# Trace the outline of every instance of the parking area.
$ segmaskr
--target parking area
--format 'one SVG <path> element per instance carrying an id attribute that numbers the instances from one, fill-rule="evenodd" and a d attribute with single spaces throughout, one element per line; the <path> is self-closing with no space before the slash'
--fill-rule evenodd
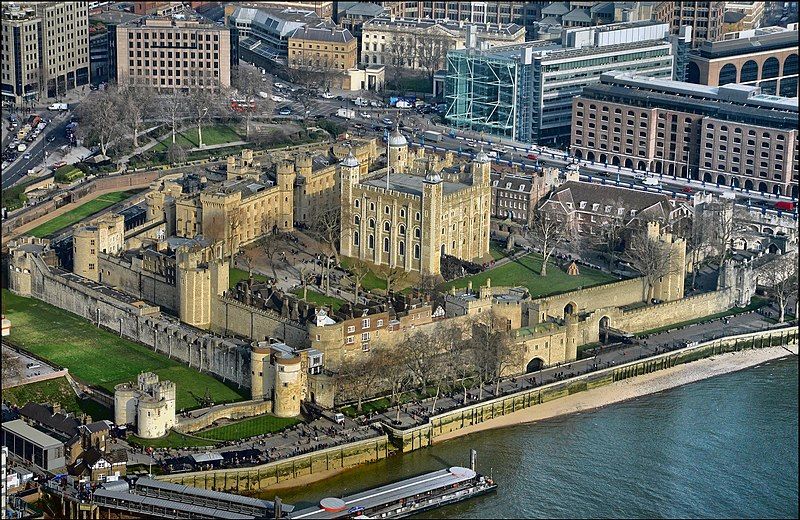
<path id="1" fill-rule="evenodd" d="M 57 372 L 55 368 L 42 361 L 38 360 L 3 343 L 2 346 L 2 359 L 4 365 L 10 364 L 12 368 L 4 367 L 3 374 L 4 378 L 3 383 L 3 387 L 16 386 L 29 382 L 34 378 L 39 379 L 52 373 Z"/>

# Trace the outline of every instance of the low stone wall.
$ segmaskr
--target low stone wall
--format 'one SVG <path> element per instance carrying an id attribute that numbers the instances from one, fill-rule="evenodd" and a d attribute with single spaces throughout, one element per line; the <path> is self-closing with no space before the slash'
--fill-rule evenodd
<path id="1" fill-rule="evenodd" d="M 179 474 L 158 476 L 156 479 L 200 488 L 239 493 L 258 491 L 279 483 L 290 481 L 297 478 L 330 470 L 343 469 L 386 458 L 390 453 L 390 444 L 386 435 L 381 435 L 376 437 L 321 450 L 249 468 L 236 468 Z"/>
<path id="2" fill-rule="evenodd" d="M 551 296 L 533 299 L 533 303 L 539 307 L 539 321 L 546 321 L 547 315 L 563 319 L 565 306 L 570 303 L 576 304 L 576 312 L 591 312 L 600 307 L 618 307 L 628 305 L 642 301 L 642 282 L 640 278 L 629 279 Z"/>
<path id="3" fill-rule="evenodd" d="M 226 335 L 235 334 L 239 336 L 252 338 L 254 340 L 265 340 L 269 338 L 275 338 L 295 347 L 309 346 L 308 330 L 298 322 L 282 316 L 276 312 L 247 305 L 234 299 L 225 297 L 215 297 L 211 301 L 212 315 L 211 330 Z"/>
<path id="4" fill-rule="evenodd" d="M 412 451 L 432 444 L 436 437 L 549 401 L 639 375 L 646 374 L 722 353 L 762 347 L 796 344 L 798 340 L 798 329 L 793 326 L 721 338 L 689 347 L 583 375 L 479 403 L 431 417 L 427 424 L 404 430 L 397 429 L 383 424 L 393 444 L 404 452 Z"/>
<path id="5" fill-rule="evenodd" d="M 203 414 L 196 417 L 177 417 L 177 424 L 174 429 L 183 433 L 192 433 L 209 427 L 216 421 L 223 419 L 237 420 L 265 414 L 271 413 L 272 409 L 272 402 L 269 400 L 255 400 L 225 405 L 217 405 L 210 408 Z"/>
<path id="6" fill-rule="evenodd" d="M 28 377 L 8 384 L 4 381 L 1 386 L 3 390 L 16 387 L 58 378 L 63 376 L 67 376 L 68 372 L 65 368 L 60 370 L 36 376 Z"/>

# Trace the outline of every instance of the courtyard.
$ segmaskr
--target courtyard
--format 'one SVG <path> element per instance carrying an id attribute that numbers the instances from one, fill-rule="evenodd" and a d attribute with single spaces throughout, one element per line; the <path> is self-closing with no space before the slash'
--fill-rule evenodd
<path id="1" fill-rule="evenodd" d="M 61 230 L 122 201 L 134 195 L 137 191 L 121 191 L 102 195 L 44 223 L 29 231 L 28 234 L 41 238 L 47 237 Z"/>

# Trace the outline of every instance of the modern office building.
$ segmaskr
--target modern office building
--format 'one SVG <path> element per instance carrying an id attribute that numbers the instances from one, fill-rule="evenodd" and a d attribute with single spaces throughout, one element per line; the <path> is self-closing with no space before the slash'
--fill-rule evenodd
<path id="1" fill-rule="evenodd" d="M 116 80 L 116 29 L 118 25 L 132 22 L 141 18 L 141 16 L 117 9 L 107 9 L 90 15 L 90 42 L 89 47 L 91 75 L 91 83 L 95 85 L 102 83 Z"/>
<path id="2" fill-rule="evenodd" d="M 763 94 L 776 94 L 786 97 L 798 96 L 798 31 L 779 27 L 767 27 L 760 29 L 740 32 L 738 38 L 724 41 L 706 42 L 695 52 L 690 55 L 686 81 L 711 86 L 718 86 L 730 83 L 737 83 L 760 86 Z"/>
<path id="3" fill-rule="evenodd" d="M 2 43 L 0 73 L 3 100 L 16 105 L 32 102 L 43 97 L 59 97 L 65 95 L 67 91 L 89 83 L 89 56 L 88 1 L 70 2 L 28 2 L 16 4 L 10 3 L 2 7 Z"/>
<path id="4" fill-rule="evenodd" d="M 276 64 L 287 65 L 289 44 L 289 38 L 299 29 L 305 27 L 330 29 L 336 27 L 331 21 L 321 18 L 312 10 L 289 8 L 277 9 L 245 7 L 236 7 L 228 18 L 228 25 L 238 41 L 240 58 L 263 68 L 271 67 Z"/>
<path id="5" fill-rule="evenodd" d="M 766 2 L 762 1 L 737 1 L 735 2 L 725 2 L 725 11 L 726 15 L 730 13 L 736 13 L 742 15 L 738 22 L 739 30 L 750 30 L 759 28 L 765 13 L 765 6 Z"/>
<path id="6" fill-rule="evenodd" d="M 583 87 L 598 81 L 601 74 L 610 70 L 625 70 L 668 79 L 673 77 L 674 44 L 669 41 L 669 24 L 648 22 L 633 22 L 597 27 L 569 29 L 564 33 L 564 46 L 553 43 L 533 42 L 484 50 L 471 48 L 448 52 L 445 96 L 448 106 L 445 118 L 451 126 L 486 132 L 520 141 L 541 143 L 568 142 L 573 97 L 580 94 Z"/>
<path id="7" fill-rule="evenodd" d="M 543 8 L 547 2 L 521 2 L 505 1 L 471 2 L 464 1 L 452 2 L 435 2 L 409 1 L 404 2 L 384 1 L 379 3 L 389 10 L 389 14 L 399 17 L 438 20 L 449 20 L 454 22 L 507 24 L 514 23 L 525 27 L 528 32 L 529 37 L 532 37 L 534 24 L 539 20 Z"/>
<path id="8" fill-rule="evenodd" d="M 204 89 L 217 90 L 230 87 L 232 72 L 238 64 L 235 41 L 232 41 L 231 32 L 228 28 L 202 22 L 199 18 L 185 13 L 179 17 L 147 18 L 116 26 L 116 71 L 118 84 L 143 84 L 162 90 L 185 90 Z"/>
<path id="9" fill-rule="evenodd" d="M 782 195 L 798 196 L 798 98 L 786 98 L 763 94 L 757 86 L 731 84 L 718 87 L 710 87 L 627 73 L 616 72 L 602 75 L 600 83 L 586 87 L 573 101 L 572 152 L 576 157 L 668 175 Z"/>
<path id="10" fill-rule="evenodd" d="M 8 448 L 9 453 L 45 471 L 53 472 L 65 466 L 64 443 L 29 425 L 21 419 L 18 419 L 2 423 L 2 445 Z"/>

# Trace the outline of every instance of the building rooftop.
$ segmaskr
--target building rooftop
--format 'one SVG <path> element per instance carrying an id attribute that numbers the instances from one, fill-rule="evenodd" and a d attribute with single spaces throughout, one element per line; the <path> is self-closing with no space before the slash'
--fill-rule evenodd
<path id="1" fill-rule="evenodd" d="M 717 41 L 704 41 L 696 52 L 701 58 L 714 59 L 787 48 L 797 48 L 798 36 L 798 31 L 785 30 L 780 32 L 773 32 L 729 40 Z"/>
<path id="2" fill-rule="evenodd" d="M 420 197 L 422 196 L 424 177 L 406 174 L 394 173 L 389 176 L 389 190 L 410 194 L 414 196 Z M 447 182 L 441 182 L 444 195 L 451 194 L 469 187 L 466 184 Z M 386 188 L 387 184 L 386 175 L 363 181 L 360 184 L 381 188 Z"/>
<path id="3" fill-rule="evenodd" d="M 507 24 L 485 23 L 465 23 L 448 20 L 439 20 L 416 18 L 398 18 L 378 17 L 364 23 L 364 30 L 373 27 L 393 27 L 400 28 L 402 27 L 423 30 L 436 26 L 451 32 L 455 35 L 466 31 L 468 26 L 472 25 L 476 28 L 478 35 L 504 35 L 512 37 L 516 35 L 521 31 L 524 31 L 524 27 L 514 23 Z"/>
<path id="4" fill-rule="evenodd" d="M 340 15 L 349 16 L 372 17 L 376 17 L 380 16 L 385 12 L 385 8 L 383 6 L 369 2 L 339 2 L 339 11 Z"/>
<path id="5" fill-rule="evenodd" d="M 304 26 L 296 29 L 290 38 L 336 43 L 347 43 L 353 41 L 354 38 L 348 29 L 317 27 Z"/>
<path id="6" fill-rule="evenodd" d="M 29 425 L 19 418 L 2 424 L 3 429 L 29 441 L 34 444 L 44 449 L 61 446 L 62 442 Z"/>

